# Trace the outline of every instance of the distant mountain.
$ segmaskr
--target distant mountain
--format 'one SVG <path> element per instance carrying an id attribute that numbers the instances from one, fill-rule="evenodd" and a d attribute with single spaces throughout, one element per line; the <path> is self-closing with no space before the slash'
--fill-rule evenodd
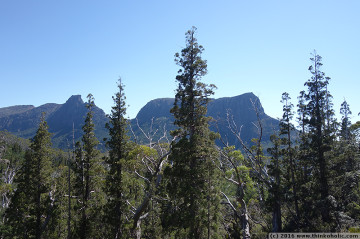
<path id="1" fill-rule="evenodd" d="M 42 112 L 45 112 L 46 120 L 49 126 L 49 130 L 52 134 L 52 140 L 54 147 L 65 149 L 72 146 L 73 124 L 74 126 L 75 139 L 78 140 L 82 134 L 82 128 L 87 112 L 86 105 L 83 101 L 80 95 L 73 95 L 63 104 L 46 104 L 38 107 L 30 106 L 15 106 L 3 108 L 0 108 L 0 130 L 6 130 L 20 137 L 27 138 L 32 138 L 36 133 Z M 103 138 L 107 136 L 107 132 L 104 127 L 107 120 L 104 111 L 97 107 L 94 107 L 94 115 L 95 133 L 102 144 Z"/>
<path id="2" fill-rule="evenodd" d="M 263 128 L 262 137 L 262 143 L 268 143 L 270 136 L 276 132 L 279 128 L 279 121 L 265 114 L 264 110 L 258 97 L 251 93 L 246 93 L 241 95 L 233 97 L 228 97 L 220 98 L 211 102 L 208 107 L 208 115 L 214 118 L 215 122 L 212 123 L 211 129 L 214 131 L 219 131 L 224 141 L 229 143 L 229 145 L 234 145 L 238 147 L 240 146 L 239 142 L 229 128 L 229 123 L 234 123 L 243 141 L 249 145 L 251 140 L 259 137 L 259 131 L 257 127 L 258 123 L 258 118 L 255 111 L 256 107 Z"/>
<path id="3" fill-rule="evenodd" d="M 47 121 L 49 126 L 49 130 L 53 135 L 53 143 L 61 148 L 67 148 L 69 143 L 72 145 L 72 137 L 73 125 L 74 127 L 74 133 L 75 139 L 80 139 L 83 133 L 82 127 L 87 113 L 86 103 L 84 103 L 80 95 L 73 95 L 62 105 L 47 118 Z M 103 110 L 96 106 L 92 109 L 94 110 L 93 119 L 95 126 L 95 134 L 99 141 L 102 146 L 99 148 L 104 148 L 103 139 L 108 136 L 107 131 L 105 128 L 105 125 L 108 120 Z"/>
<path id="4" fill-rule="evenodd" d="M 150 137 L 156 141 L 163 136 L 165 131 L 165 135 L 169 137 L 169 132 L 177 127 L 173 124 L 174 118 L 170 112 L 170 110 L 174 103 L 174 98 L 160 98 L 152 100 L 145 105 L 138 113 L 135 119 L 130 120 L 131 130 L 131 137 L 136 139 L 137 143 L 145 144 L 149 143 L 149 139 L 146 137 Z"/>
<path id="5" fill-rule="evenodd" d="M 75 140 L 79 140 L 82 135 L 82 128 L 86 116 L 87 110 L 83 101 L 80 95 L 73 95 L 63 104 L 47 104 L 37 107 L 31 105 L 13 106 L 4 108 L 0 108 L 0 130 L 6 130 L 20 137 L 27 138 L 33 137 L 36 133 L 42 112 L 45 112 L 50 131 L 53 135 L 52 139 L 54 147 L 65 149 L 72 146 L 72 133 L 74 125 Z M 228 124 L 227 115 L 234 122 L 241 131 L 241 138 L 249 145 L 252 138 L 257 138 L 258 136 L 256 125 L 258 120 L 252 104 L 256 104 L 263 127 L 263 142 L 268 141 L 271 134 L 278 130 L 278 121 L 266 115 L 259 99 L 252 93 L 247 93 L 239 96 L 214 99 L 208 104 L 208 116 L 212 116 L 211 127 L 212 130 L 220 133 L 223 139 L 231 145 L 239 146 L 239 143 L 229 129 Z M 150 101 L 140 110 L 135 119 L 130 120 L 131 129 L 128 133 L 140 143 L 148 144 L 150 135 L 154 142 L 165 135 L 169 136 L 169 132 L 175 129 L 173 123 L 174 119 L 169 110 L 173 107 L 174 99 L 170 98 L 161 98 Z M 108 135 L 105 125 L 108 120 L 103 110 L 95 106 L 94 113 L 95 133 L 101 144 L 100 148 L 104 149 L 103 138 L 108 137 Z M 219 140 L 217 145 L 221 145 Z"/>
<path id="6" fill-rule="evenodd" d="M 270 135 L 277 131 L 279 127 L 279 121 L 266 115 L 259 99 L 252 93 L 247 93 L 233 97 L 227 97 L 211 100 L 208 106 L 208 116 L 210 116 L 214 119 L 210 124 L 213 131 L 220 133 L 224 141 L 232 145 L 240 146 L 239 142 L 229 128 L 228 118 L 236 124 L 237 128 L 241 133 L 241 137 L 249 146 L 252 138 L 258 138 L 257 117 L 254 108 L 255 105 L 258 110 L 263 128 L 263 132 L 262 139 L 265 143 L 269 141 Z M 148 143 L 147 137 L 144 135 L 144 131 L 148 136 L 153 134 L 153 140 L 157 140 L 164 135 L 164 130 L 168 133 L 176 127 L 173 124 L 174 119 L 169 110 L 173 107 L 174 99 L 170 98 L 162 98 L 150 101 L 141 109 L 135 119 L 131 120 L 132 130 L 140 143 Z M 217 145 L 221 145 L 219 140 Z"/>
<path id="7" fill-rule="evenodd" d="M 4 108 L 0 108 L 0 115 L 5 115 L 0 118 L 0 130 L 6 130 L 20 137 L 27 138 L 34 136 L 39 124 L 42 113 L 44 111 L 47 117 L 57 110 L 61 106 L 58 104 L 45 104 L 38 107 L 28 106 L 22 107 L 24 106 L 16 106 Z M 16 109 L 20 109 L 18 113 L 14 113 Z"/>
<path id="8" fill-rule="evenodd" d="M 32 109 L 35 108 L 33 105 L 20 105 L 18 106 L 14 106 L 2 108 L 0 110 L 0 118 L 8 116 L 15 114 L 19 114 Z"/>

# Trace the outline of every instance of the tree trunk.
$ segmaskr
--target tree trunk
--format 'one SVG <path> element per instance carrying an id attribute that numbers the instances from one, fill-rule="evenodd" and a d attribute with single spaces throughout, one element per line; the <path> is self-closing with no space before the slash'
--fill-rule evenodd
<path id="1" fill-rule="evenodd" d="M 242 221 L 243 235 L 243 239 L 250 239 L 251 237 L 250 231 L 249 218 L 246 204 L 244 200 L 242 199 L 241 198 L 240 202 L 242 210 L 242 214 L 241 212 L 242 217 Z"/>
<path id="2" fill-rule="evenodd" d="M 137 224 L 136 227 L 135 233 L 135 237 L 133 238 L 140 239 L 141 239 L 141 220 L 138 220 L 136 224 Z"/>
<path id="3" fill-rule="evenodd" d="M 240 179 L 239 182 L 237 190 L 237 201 L 240 203 L 241 207 L 241 217 L 243 233 L 243 239 L 249 239 L 251 238 L 250 231 L 249 219 L 247 207 L 245 202 L 243 198 L 244 196 L 244 184 L 240 182 Z"/>
<path id="4" fill-rule="evenodd" d="M 281 214 L 281 209 L 280 205 L 278 201 L 275 201 L 273 209 L 272 226 L 272 232 L 280 232 L 282 227 Z"/>

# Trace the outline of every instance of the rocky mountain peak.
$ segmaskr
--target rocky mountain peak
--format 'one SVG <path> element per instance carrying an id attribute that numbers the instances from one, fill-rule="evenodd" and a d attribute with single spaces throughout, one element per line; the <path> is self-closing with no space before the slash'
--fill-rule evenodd
<path id="1" fill-rule="evenodd" d="M 82 134 L 82 128 L 87 112 L 85 104 L 80 95 L 73 95 L 63 104 L 45 104 L 39 107 L 29 106 L 16 106 L 4 108 L 0 108 L 0 130 L 6 130 L 17 135 L 25 138 L 29 138 L 33 137 L 37 129 L 40 117 L 42 112 L 46 112 L 46 117 L 52 137 L 53 145 L 64 149 L 69 147 L 67 142 L 72 142 L 73 132 L 74 127 L 75 140 L 79 140 Z M 252 138 L 258 137 L 258 131 L 256 127 L 257 119 L 253 103 L 256 106 L 263 124 L 263 138 L 268 139 L 278 128 L 278 121 L 266 115 L 259 99 L 252 93 L 246 93 L 232 97 L 225 97 L 211 100 L 208 106 L 207 115 L 215 119 L 210 122 L 210 129 L 216 132 L 218 131 L 225 141 L 238 147 L 236 138 L 229 129 L 228 124 L 227 116 L 230 115 L 232 121 L 236 123 L 238 129 L 242 129 L 241 136 L 245 142 L 250 142 Z M 139 143 L 147 143 L 147 139 L 142 132 L 150 132 L 154 134 L 153 141 L 157 140 L 165 134 L 168 136 L 170 131 L 175 129 L 174 118 L 170 111 L 174 103 L 174 98 L 160 98 L 148 102 L 138 113 L 136 119 L 130 120 L 132 130 Z M 95 133 L 101 143 L 102 139 L 108 137 L 108 133 L 104 126 L 108 121 L 108 119 L 103 111 L 95 105 L 94 110 L 93 118 L 95 126 Z"/>
<path id="2" fill-rule="evenodd" d="M 161 98 L 157 99 L 154 99 L 149 102 L 143 107 L 141 109 L 138 113 L 136 117 L 141 123 L 146 122 L 150 122 L 153 117 L 157 118 L 166 117 L 171 117 L 170 110 L 173 106 L 174 102 L 174 98 Z"/>
<path id="3" fill-rule="evenodd" d="M 78 105 L 83 105 L 84 103 L 81 97 L 81 95 L 72 95 L 66 102 L 65 104 Z"/>

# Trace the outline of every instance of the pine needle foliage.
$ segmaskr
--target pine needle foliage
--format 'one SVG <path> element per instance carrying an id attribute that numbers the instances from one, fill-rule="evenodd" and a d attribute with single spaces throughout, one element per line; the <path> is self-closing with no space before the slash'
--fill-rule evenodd
<path id="1" fill-rule="evenodd" d="M 99 143 L 94 134 L 95 127 L 93 121 L 93 109 L 95 105 L 93 96 L 89 93 L 88 98 L 87 107 L 88 111 L 83 128 L 82 145 L 79 141 L 76 145 L 75 154 L 75 164 L 74 171 L 76 179 L 75 189 L 78 199 L 77 204 L 75 207 L 78 215 L 75 232 L 75 237 L 84 239 L 89 238 L 98 238 L 102 237 L 102 208 L 105 198 L 102 189 L 102 184 L 104 172 L 103 166 L 99 156 L 100 152 L 96 147 Z"/>
<path id="2" fill-rule="evenodd" d="M 114 106 L 112 107 L 111 114 L 108 115 L 109 121 L 106 125 L 107 130 L 108 128 L 110 138 L 106 140 L 106 145 L 109 150 L 109 157 L 106 158 L 106 162 L 109 168 L 106 179 L 105 189 L 107 197 L 107 202 L 105 209 L 106 218 L 108 225 L 108 234 L 109 238 L 127 238 L 129 235 L 125 228 L 126 220 L 126 216 L 125 211 L 127 207 L 126 199 L 124 174 L 126 161 L 129 149 L 128 147 L 129 137 L 127 133 L 127 119 L 125 118 L 126 112 L 126 106 L 123 85 L 120 78 L 118 84 L 118 92 L 113 96 Z"/>
<path id="3" fill-rule="evenodd" d="M 210 118 L 205 116 L 207 111 L 207 105 L 209 101 L 209 96 L 213 94 L 214 85 L 209 86 L 201 82 L 201 78 L 207 73 L 207 62 L 201 58 L 201 54 L 204 50 L 202 46 L 197 43 L 197 39 L 195 38 L 196 28 L 194 27 L 186 33 L 186 47 L 179 53 L 175 53 L 175 62 L 181 67 L 176 78 L 178 85 L 175 98 L 174 107 L 170 110 L 175 119 L 175 125 L 180 128 L 171 132 L 172 136 L 179 138 L 172 144 L 172 153 L 169 160 L 173 166 L 165 170 L 168 178 L 167 191 L 170 196 L 171 202 L 170 209 L 166 212 L 165 221 L 165 227 L 173 230 L 174 235 L 178 237 L 195 238 L 216 238 L 218 234 L 218 216 L 219 198 L 217 182 L 214 178 L 216 174 L 216 167 L 214 162 L 217 157 L 214 142 L 216 135 L 209 130 L 209 122 Z"/>
<path id="4" fill-rule="evenodd" d="M 5 238 L 46 238 L 45 233 L 48 223 L 51 218 L 52 207 L 51 186 L 51 175 L 52 171 L 50 153 L 50 145 L 51 147 L 50 134 L 48 131 L 48 126 L 45 120 L 45 115 L 43 114 L 36 134 L 32 140 L 29 150 L 26 151 L 25 160 L 20 170 L 16 176 L 15 183 L 17 184 L 17 188 L 15 192 L 10 205 L 6 213 L 6 232 L 3 232 Z"/>

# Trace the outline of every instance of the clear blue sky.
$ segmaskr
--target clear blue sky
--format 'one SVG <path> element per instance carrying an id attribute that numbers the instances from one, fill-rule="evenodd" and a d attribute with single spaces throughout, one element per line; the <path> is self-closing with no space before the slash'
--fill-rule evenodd
<path id="1" fill-rule="evenodd" d="M 208 61 L 208 73 L 203 82 L 217 84 L 215 98 L 239 95 L 250 91 L 259 96 L 266 113 L 275 118 L 282 116 L 281 93 L 289 92 L 295 106 L 300 91 L 305 89 L 303 85 L 310 76 L 308 70 L 310 53 L 315 49 L 323 58 L 323 71 L 332 78 L 329 89 L 334 97 L 334 107 L 337 114 L 344 97 L 349 103 L 354 116 L 352 121 L 359 120 L 357 114 L 360 110 L 359 96 L 360 42 L 360 1 L 305 0 L 261 1 L 257 0 L 207 1 L 184 0 L 180 1 L 134 0 L 63 0 L 59 1 L 43 0 L 1 0 L 0 5 L 0 107 L 23 104 L 40 105 L 46 103 L 63 103 L 72 95 L 81 94 L 85 101 L 88 93 L 93 93 L 97 105 L 109 113 L 118 78 L 122 76 L 128 107 L 128 117 L 133 118 L 148 101 L 156 98 L 173 97 L 177 85 L 175 79 L 178 68 L 174 62 L 174 54 L 185 46 L 185 32 L 193 26 L 198 28 L 197 39 L 206 48 L 202 57 Z"/>

